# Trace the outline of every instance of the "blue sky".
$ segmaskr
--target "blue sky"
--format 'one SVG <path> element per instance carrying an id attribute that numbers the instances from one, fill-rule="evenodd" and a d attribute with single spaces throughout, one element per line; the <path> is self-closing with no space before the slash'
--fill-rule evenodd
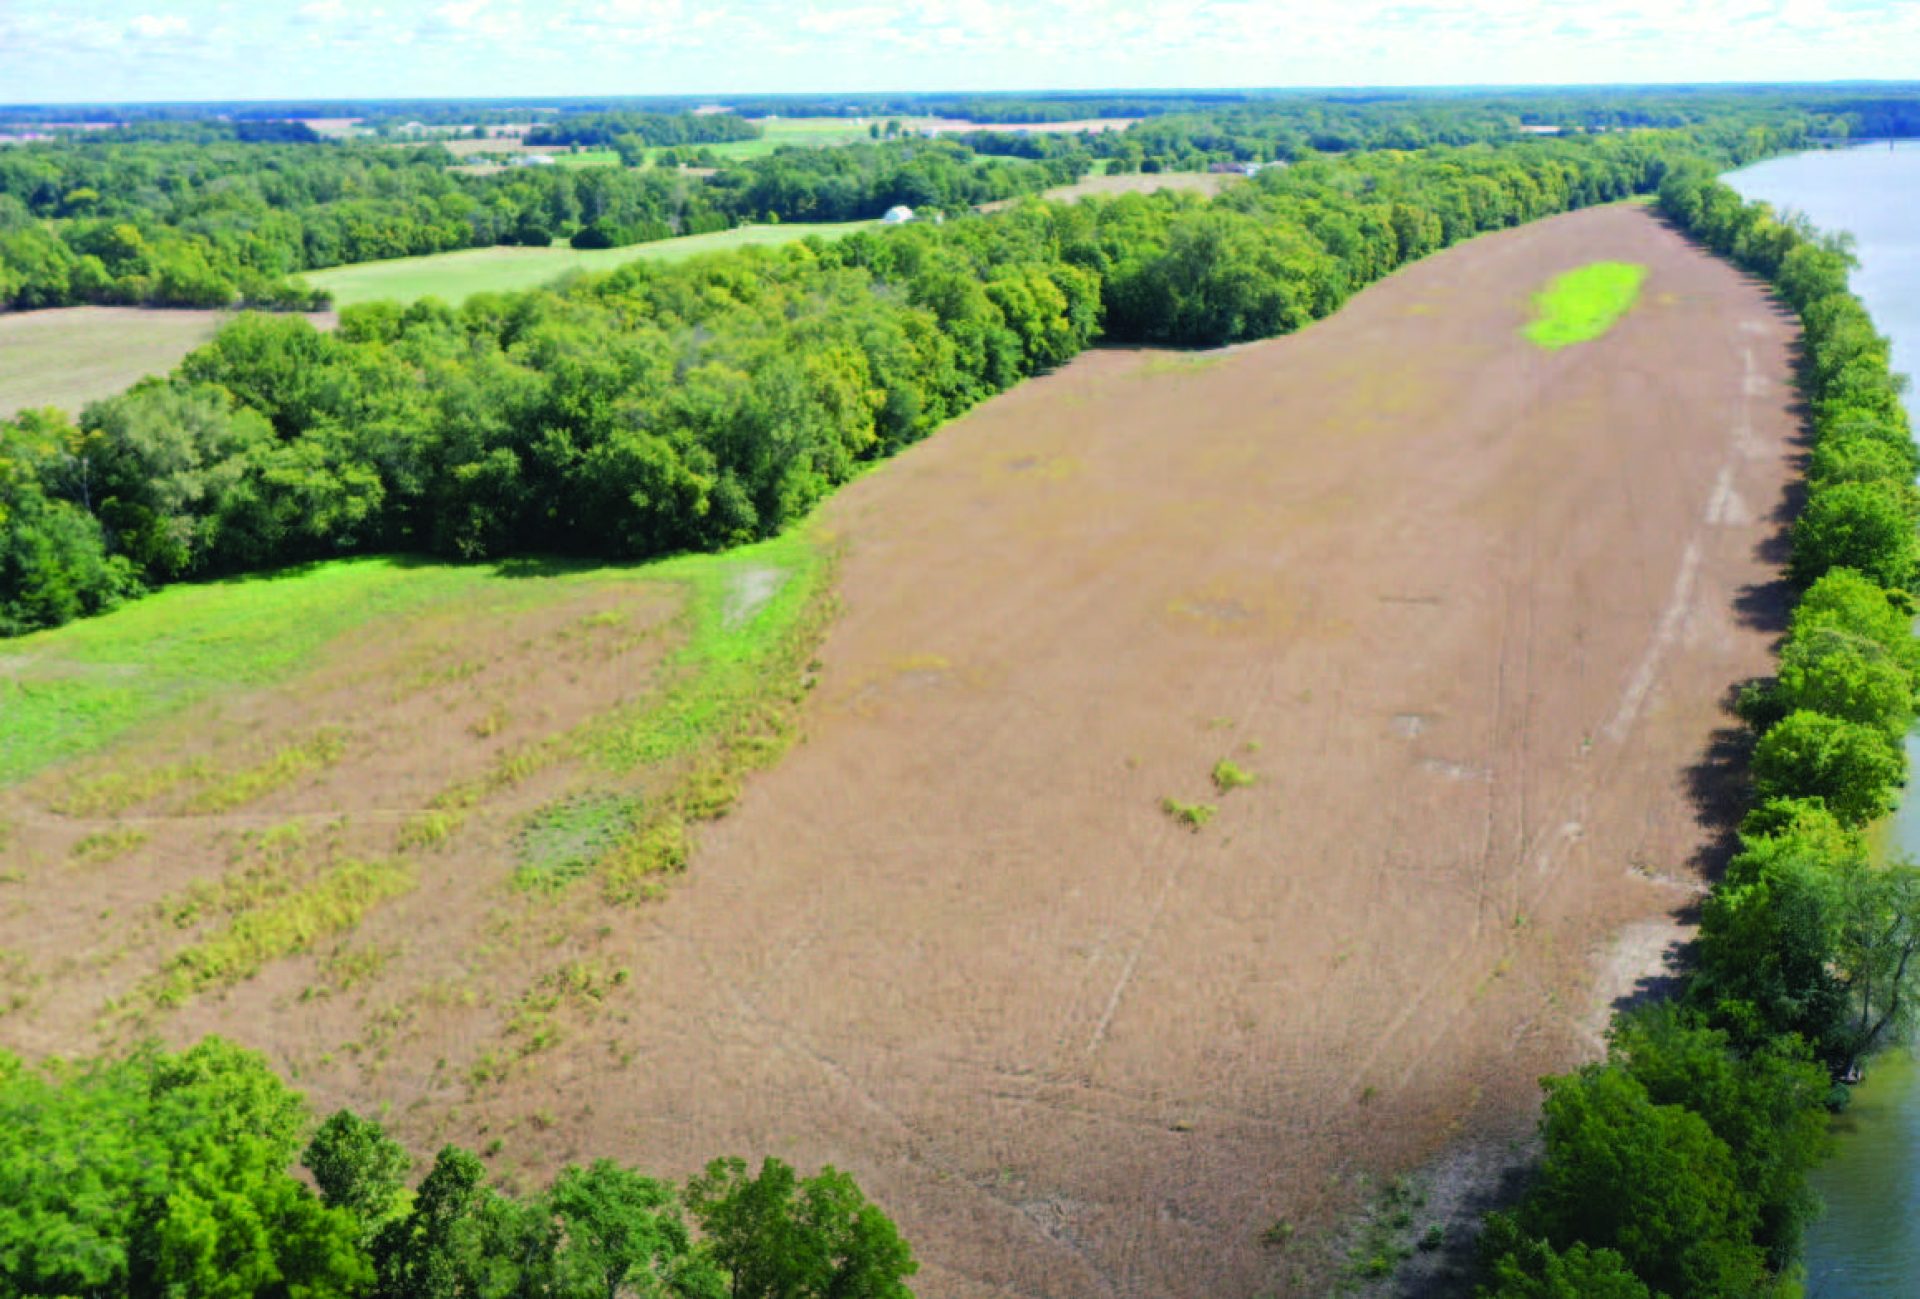
<path id="1" fill-rule="evenodd" d="M 11 102 L 873 90 L 1860 79 L 1920 77 L 1920 0 L 1056 0 L 483 0 L 0 0 L 0 100 Z"/>

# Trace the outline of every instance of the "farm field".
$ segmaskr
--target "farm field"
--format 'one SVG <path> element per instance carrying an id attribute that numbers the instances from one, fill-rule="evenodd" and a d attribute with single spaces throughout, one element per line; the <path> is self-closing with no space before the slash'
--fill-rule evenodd
<path id="1" fill-rule="evenodd" d="M 210 338 L 227 316 L 219 311 L 87 306 L 0 314 L 0 420 L 27 408 L 52 405 L 76 414 L 85 403 L 117 394 L 143 376 L 166 373 L 189 352 Z M 313 316 L 317 323 L 330 323 L 330 316 Z"/>
<path id="2" fill-rule="evenodd" d="M 990 402 L 831 499 L 809 529 L 750 550 L 626 568 L 331 563 L 283 577 L 175 588 L 102 619 L 9 642 L 0 682 L 1 795 L 0 960 L 19 1002 L 0 1018 L 0 1047 L 39 1053 L 155 1032 L 180 1043 L 216 1030 L 268 1051 L 320 1105 L 392 1106 L 390 1124 L 417 1149 L 458 1140 L 513 1178 L 600 1153 L 678 1175 L 722 1149 L 848 1168 L 915 1241 L 923 1296 L 1324 1295 L 1344 1245 L 1325 1233 L 1388 1177 L 1470 1144 L 1499 1148 L 1531 1122 L 1535 1076 L 1593 1052 L 1598 1010 L 1656 969 L 1618 934 L 1660 934 L 1711 858 L 1725 689 L 1767 669 L 1779 608 L 1775 520 L 1794 455 L 1789 322 L 1754 284 L 1633 207 L 1617 205 L 1483 237 L 1405 269 L 1298 336 L 1207 354 L 1100 349 Z M 1555 278 L 1603 261 L 1645 268 L 1637 300 L 1591 340 L 1549 351 L 1523 335 Z"/>
<path id="3" fill-rule="evenodd" d="M 1166 190 L 1195 193 L 1209 197 L 1219 193 L 1230 184 L 1243 180 L 1242 176 L 1217 173 L 1164 172 L 1155 174 L 1136 173 L 1088 176 L 1073 184 L 1054 187 L 1043 192 L 1040 197 L 1051 200 L 1067 202 L 1090 196 L 1112 196 L 1131 193 L 1150 193 Z M 1021 198 L 1012 198 L 981 205 L 981 211 L 993 211 L 1012 207 L 1021 202 Z"/>
<path id="4" fill-rule="evenodd" d="M 873 221 L 841 223 L 743 226 L 732 230 L 602 250 L 577 250 L 560 243 L 547 249 L 502 246 L 356 264 L 305 273 L 299 278 L 332 292 L 336 308 L 379 299 L 409 302 L 431 295 L 456 305 L 475 293 L 515 291 L 538 287 L 572 271 L 606 271 L 636 259 L 677 260 L 709 252 L 751 245 L 777 245 L 817 235 L 827 239 L 875 225 Z"/>

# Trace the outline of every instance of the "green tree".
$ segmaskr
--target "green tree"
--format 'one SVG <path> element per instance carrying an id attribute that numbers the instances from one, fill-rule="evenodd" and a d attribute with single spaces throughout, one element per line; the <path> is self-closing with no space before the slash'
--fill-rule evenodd
<path id="1" fill-rule="evenodd" d="M 1797 1257 L 1803 1228 L 1818 1212 L 1819 1204 L 1806 1179 L 1830 1147 L 1825 1101 L 1831 1084 L 1827 1071 L 1815 1063 L 1805 1042 L 1791 1035 L 1768 1039 L 1750 1052 L 1737 1051 L 1726 1033 L 1699 1024 L 1689 1012 L 1659 1004 L 1619 1018 L 1614 1025 L 1610 1054 L 1641 1084 L 1654 1104 L 1681 1105 L 1701 1117 L 1732 1152 L 1742 1192 L 1753 1200 L 1761 1223 L 1757 1240 L 1768 1249 L 1771 1267 L 1783 1270 Z"/>
<path id="2" fill-rule="evenodd" d="M 1914 1024 L 1916 1004 L 1920 1004 L 1920 962 L 1914 958 L 1920 949 L 1920 870 L 1905 862 L 1879 868 L 1858 864 L 1844 871 L 1840 884 L 1838 907 L 1840 915 L 1835 957 L 1849 1013 L 1840 1030 L 1844 1063 L 1851 1066 L 1886 1043 L 1904 1035 Z"/>
<path id="3" fill-rule="evenodd" d="M 356 1215 L 370 1234 L 398 1211 L 405 1199 L 405 1179 L 413 1161 L 403 1147 L 389 1137 L 378 1123 L 358 1116 L 343 1108 L 324 1122 L 309 1141 L 301 1157 L 327 1205 Z"/>
<path id="4" fill-rule="evenodd" d="M 1885 587 L 1906 589 L 1913 581 L 1917 549 L 1911 487 L 1905 483 L 1873 482 L 1838 482 L 1814 491 L 1794 529 L 1790 570 L 1795 581 L 1806 586 L 1835 567 L 1851 567 Z"/>
<path id="5" fill-rule="evenodd" d="M 1576 1241 L 1563 1252 L 1555 1250 L 1547 1240 L 1526 1235 L 1510 1214 L 1490 1214 L 1479 1246 L 1489 1280 L 1476 1290 L 1477 1299 L 1653 1299 L 1652 1292 L 1637 1278 L 1617 1251 L 1591 1248 Z"/>
<path id="6" fill-rule="evenodd" d="M 1911 677 L 1886 649 L 1870 638 L 1831 627 L 1819 627 L 1791 636 L 1783 652 L 1774 693 L 1775 704 L 1783 714 L 1805 710 L 1883 730 L 1896 745 L 1910 728 L 1913 720 L 1913 693 Z"/>
<path id="7" fill-rule="evenodd" d="M 603 1159 L 585 1168 L 567 1167 L 557 1176 L 545 1202 L 560 1226 L 561 1242 L 555 1261 L 555 1299 L 651 1299 L 655 1296 L 685 1296 L 689 1299 L 719 1299 L 727 1293 L 724 1278 L 703 1253 L 695 1252 L 681 1214 L 679 1201 L 671 1187 Z"/>
<path id="8" fill-rule="evenodd" d="M 866 1199 L 850 1177 L 830 1167 L 802 1182 L 783 1161 L 769 1157 L 754 1177 L 740 1158 L 715 1160 L 688 1185 L 687 1198 L 715 1261 L 730 1274 L 732 1299 L 911 1299 L 903 1280 L 918 1270 L 910 1249 L 890 1220 Z"/>
<path id="9" fill-rule="evenodd" d="M 1639 1082 L 1618 1065 L 1594 1065 L 1572 1075 L 1546 1079 L 1542 1133 L 1546 1147 L 1538 1181 L 1520 1210 L 1520 1227 L 1564 1250 L 1576 1243 L 1617 1252 L 1649 1288 L 1704 1299 L 1752 1299 L 1768 1290 L 1764 1254 L 1752 1241 L 1756 1220 L 1754 1204 L 1741 1190 L 1733 1155 L 1702 1118 L 1681 1106 L 1655 1104 Z"/>
<path id="10" fill-rule="evenodd" d="M 1789 714 L 1764 734 L 1755 748 L 1751 762 L 1755 791 L 1760 798 L 1820 797 L 1842 824 L 1858 827 L 1889 810 L 1893 792 L 1905 781 L 1905 755 L 1885 729 L 1803 709 Z"/>

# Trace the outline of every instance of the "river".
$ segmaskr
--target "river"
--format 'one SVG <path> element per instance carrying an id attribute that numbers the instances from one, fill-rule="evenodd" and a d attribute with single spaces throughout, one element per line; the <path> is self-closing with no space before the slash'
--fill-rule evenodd
<path id="1" fill-rule="evenodd" d="M 1897 1049 L 1873 1061 L 1849 1111 L 1835 1122 L 1837 1150 L 1814 1178 L 1829 1211 L 1809 1232 L 1807 1244 L 1808 1299 L 1859 1299 L 1920 1293 L 1920 1069 L 1909 1050 Z M 1910 374 L 1920 372 L 1920 182 L 1920 142 L 1904 142 L 1891 150 L 1885 143 L 1776 159 L 1733 173 L 1724 179 L 1744 196 L 1805 213 L 1820 229 L 1852 233 L 1860 265 L 1851 282 L 1880 329 L 1892 339 L 1894 369 Z M 1894 815 L 1889 839 L 1894 850 L 1920 857 L 1920 783 Z M 1920 737 L 1908 737 L 1910 768 L 1920 773 Z"/>

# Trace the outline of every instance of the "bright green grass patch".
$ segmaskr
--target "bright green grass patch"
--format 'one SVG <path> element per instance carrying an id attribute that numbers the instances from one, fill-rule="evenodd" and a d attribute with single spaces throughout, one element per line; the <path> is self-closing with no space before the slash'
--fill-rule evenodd
<path id="1" fill-rule="evenodd" d="M 844 223 L 758 225 L 602 250 L 578 250 L 560 243 L 548 248 L 495 247 L 361 263 L 312 272 L 303 277 L 306 282 L 330 292 L 338 308 L 376 300 L 411 302 L 431 295 L 455 306 L 476 293 L 526 290 L 542 286 L 571 271 L 605 272 L 631 261 L 644 259 L 676 261 L 699 254 L 750 246 L 779 245 L 815 235 L 830 239 L 878 224 L 870 220 Z"/>
<path id="2" fill-rule="evenodd" d="M 1648 269 L 1643 265 L 1621 262 L 1596 262 L 1558 276 L 1534 300 L 1536 316 L 1523 332 L 1530 341 L 1547 350 L 1556 350 L 1603 336 L 1635 304 Z"/>
<path id="3" fill-rule="evenodd" d="M 110 614 L 0 642 L 0 784 L 14 782 L 55 762 L 93 752 L 134 727 L 214 695 L 276 683 L 311 663 L 337 638 L 382 618 L 448 608 L 515 609 L 540 597 L 542 584 L 517 581 L 499 566 L 431 564 L 390 557 L 320 563 L 244 580 L 171 586 Z M 156 788 L 130 791 L 91 790 L 70 809 L 80 815 L 115 810 L 164 791 Z"/>
<path id="4" fill-rule="evenodd" d="M 788 146 L 824 148 L 871 140 L 870 123 L 877 122 L 884 128 L 887 121 L 898 121 L 904 133 L 913 134 L 936 119 L 925 117 L 883 117 L 862 122 L 846 117 L 804 117 L 763 119 L 759 123 L 765 132 L 760 138 L 693 147 L 711 149 L 713 154 L 724 160 L 739 160 L 763 157 Z"/>
<path id="5" fill-rule="evenodd" d="M 764 693 L 767 664 L 781 653 L 826 580 L 827 557 L 800 528 L 782 536 L 717 555 L 689 555 L 651 565 L 649 578 L 683 585 L 687 598 L 681 614 L 687 628 L 685 639 L 667 662 L 665 691 L 596 724 L 585 737 L 588 753 L 610 771 L 623 772 L 681 757 Z"/>

